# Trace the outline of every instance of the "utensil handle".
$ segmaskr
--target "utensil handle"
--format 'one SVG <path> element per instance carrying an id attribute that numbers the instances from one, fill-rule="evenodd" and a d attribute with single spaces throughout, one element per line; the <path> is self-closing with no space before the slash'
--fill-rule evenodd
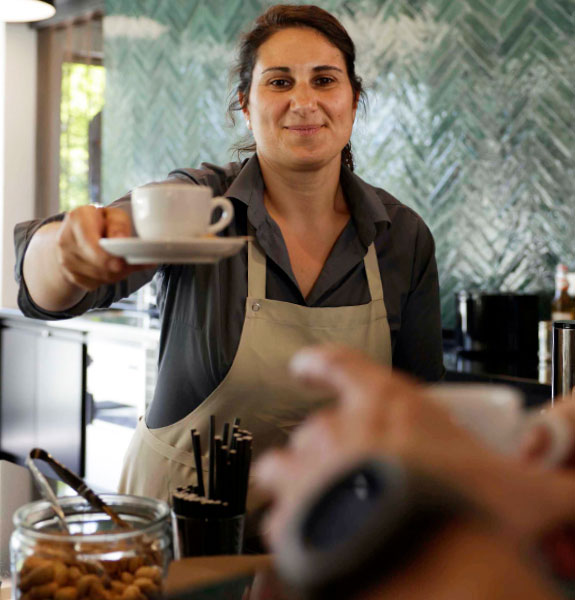
<path id="1" fill-rule="evenodd" d="M 62 480 L 75 490 L 78 494 L 85 498 L 96 509 L 101 510 L 108 514 L 114 523 L 119 526 L 131 530 L 131 526 L 125 521 L 102 500 L 83 480 L 54 458 L 45 450 L 39 448 L 35 448 L 30 451 L 29 459 L 43 460 L 60 476 Z"/>
<path id="2" fill-rule="evenodd" d="M 32 453 L 37 449 L 33 449 L 26 459 L 26 463 L 32 474 L 34 481 L 45 499 L 49 501 L 58 519 L 59 525 L 64 532 L 69 533 L 69 529 L 66 520 L 65 515 L 52 488 L 43 474 L 34 463 Z"/>

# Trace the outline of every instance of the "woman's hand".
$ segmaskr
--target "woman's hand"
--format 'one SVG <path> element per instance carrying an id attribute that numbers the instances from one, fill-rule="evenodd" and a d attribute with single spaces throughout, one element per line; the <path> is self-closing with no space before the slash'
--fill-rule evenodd
<path id="1" fill-rule="evenodd" d="M 67 214 L 58 231 L 56 253 L 58 263 L 65 279 L 70 283 L 84 290 L 93 290 L 102 285 L 116 282 L 124 278 L 136 268 L 129 267 L 123 259 L 112 256 L 100 247 L 99 242 L 100 238 L 127 237 L 132 236 L 132 228 L 129 215 L 123 210 L 118 208 L 97 208 L 93 206 L 82 206 L 71 211 Z"/>
<path id="2" fill-rule="evenodd" d="M 35 304 L 48 311 L 63 311 L 75 305 L 90 291 L 102 285 L 114 283 L 125 278 L 134 271 L 150 268 L 150 265 L 129 266 L 123 259 L 110 255 L 99 246 L 99 239 L 106 237 L 129 237 L 133 235 L 130 217 L 124 210 L 115 207 L 99 208 L 92 206 L 82 206 L 67 213 L 63 221 L 49 223 L 42 227 L 34 234 L 26 251 L 23 268 L 24 281 Z"/>
<path id="3" fill-rule="evenodd" d="M 575 480 L 575 390 L 572 396 L 557 400 L 553 406 L 548 406 L 544 412 L 544 419 L 541 425 L 530 428 L 525 435 L 520 448 L 520 455 L 524 461 L 535 465 L 541 462 L 545 464 L 545 458 L 559 446 L 558 474 L 563 478 Z M 573 507 L 570 519 L 558 520 L 557 526 L 545 535 L 540 548 L 547 558 L 553 573 L 568 580 L 575 580 L 575 492 L 572 492 L 571 503 Z M 553 440 L 553 429 L 558 439 Z"/>

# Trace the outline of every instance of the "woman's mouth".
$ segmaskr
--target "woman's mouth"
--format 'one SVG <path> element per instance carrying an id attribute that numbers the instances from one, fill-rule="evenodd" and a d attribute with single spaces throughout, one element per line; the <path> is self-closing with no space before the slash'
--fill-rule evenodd
<path id="1" fill-rule="evenodd" d="M 290 132 L 296 134 L 296 135 L 307 136 L 313 135 L 319 132 L 323 126 L 321 125 L 313 125 L 304 125 L 286 126 L 286 129 Z"/>

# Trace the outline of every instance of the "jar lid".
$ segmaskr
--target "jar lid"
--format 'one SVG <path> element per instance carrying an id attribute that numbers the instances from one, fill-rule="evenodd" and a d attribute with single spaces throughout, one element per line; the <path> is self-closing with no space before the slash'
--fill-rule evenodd
<path id="1" fill-rule="evenodd" d="M 575 329 L 575 320 L 559 320 L 553 322 L 553 327 L 559 329 Z"/>

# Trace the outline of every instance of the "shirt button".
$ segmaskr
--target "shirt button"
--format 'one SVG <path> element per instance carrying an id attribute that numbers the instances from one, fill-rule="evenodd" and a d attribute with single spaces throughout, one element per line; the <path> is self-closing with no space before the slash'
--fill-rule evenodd
<path id="1" fill-rule="evenodd" d="M 252 305 L 252 309 L 254 312 L 258 312 L 262 306 L 257 302 Z"/>

